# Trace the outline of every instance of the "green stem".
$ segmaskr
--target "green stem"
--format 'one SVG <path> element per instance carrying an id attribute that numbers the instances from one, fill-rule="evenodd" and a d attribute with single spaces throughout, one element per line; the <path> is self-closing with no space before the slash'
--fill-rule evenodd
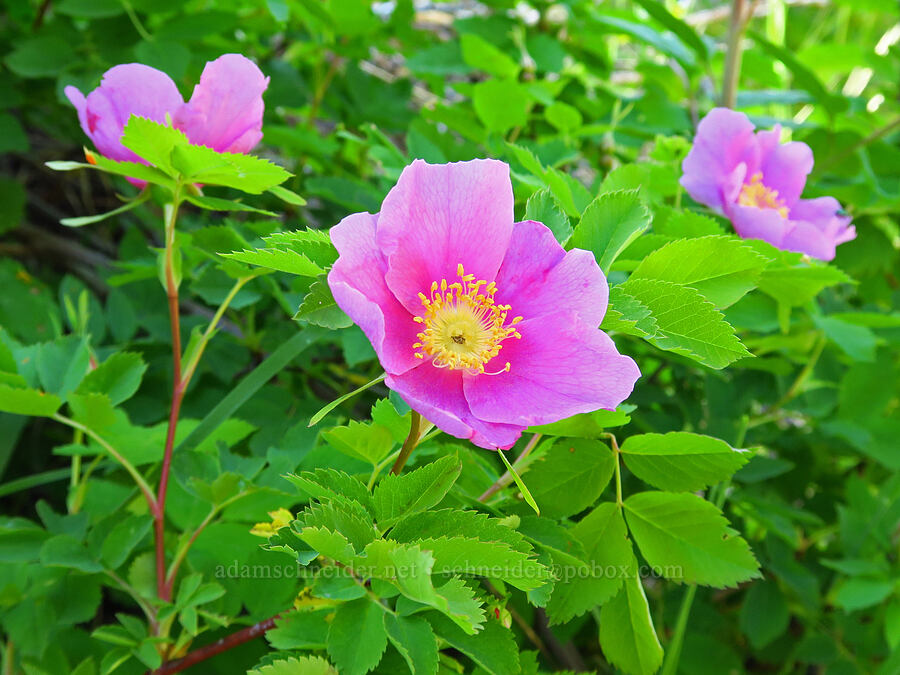
<path id="1" fill-rule="evenodd" d="M 217 310 L 200 339 L 196 348 L 184 368 L 182 376 L 183 389 L 186 389 L 201 358 L 205 349 L 213 335 L 217 326 L 231 302 L 243 286 L 250 281 L 257 275 L 252 275 L 237 280 Z"/>
<path id="2" fill-rule="evenodd" d="M 399 457 L 401 450 L 398 450 L 387 457 L 375 466 L 367 484 L 367 489 L 371 491 L 378 477 L 383 469 L 389 464 L 395 461 Z"/>
<path id="3" fill-rule="evenodd" d="M 616 504 L 621 509 L 624 503 L 623 499 L 621 473 L 621 452 L 618 445 L 616 437 L 610 433 L 605 433 L 601 435 L 609 440 L 613 450 L 615 458 L 616 499 Z"/>
<path id="4" fill-rule="evenodd" d="M 250 492 L 242 492 L 213 507 L 205 518 L 197 527 L 186 542 L 181 545 L 168 569 L 165 582 L 168 593 L 171 595 L 179 568 L 191 547 L 199 536 L 203 531 L 221 511 L 231 504 L 246 496 Z"/>
<path id="5" fill-rule="evenodd" d="M 421 415 L 412 409 L 411 416 L 410 431 L 390 472 L 396 475 L 400 473 L 412 452 L 418 444 L 421 437 L 421 427 L 422 419 Z"/>
<path id="6" fill-rule="evenodd" d="M 157 617 L 155 609 L 138 593 L 136 589 L 111 570 L 104 570 L 104 573 L 116 582 L 122 590 L 130 596 L 142 610 L 147 618 L 151 626 L 155 626 L 157 622 Z"/>
<path id="7" fill-rule="evenodd" d="M 157 503 L 153 495 L 153 491 L 143 477 L 129 461 L 117 451 L 104 439 L 91 429 L 71 419 L 59 414 L 55 414 L 51 417 L 57 421 L 76 429 L 80 430 L 103 447 L 103 449 L 120 463 L 132 477 L 146 499 L 152 513 L 156 513 L 157 507 Z"/>
<path id="8" fill-rule="evenodd" d="M 726 107 L 731 108 L 735 107 L 742 55 L 742 38 L 750 14 L 745 11 L 745 0 L 732 0 L 732 9 L 728 37 L 726 57 L 723 78 L 721 104 Z"/>
<path id="9" fill-rule="evenodd" d="M 679 612 L 674 633 L 672 639 L 667 646 L 666 653 L 666 658 L 662 669 L 659 675 L 674 675 L 677 671 L 679 661 L 685 633 L 689 619 L 691 607 L 697 590 L 697 585 L 691 585 L 686 588 Z"/>

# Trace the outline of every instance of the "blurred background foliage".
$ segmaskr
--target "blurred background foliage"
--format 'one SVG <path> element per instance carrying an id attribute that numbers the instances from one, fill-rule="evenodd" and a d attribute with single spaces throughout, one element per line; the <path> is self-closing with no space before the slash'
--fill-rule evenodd
<path id="1" fill-rule="evenodd" d="M 374 211 L 411 157 L 438 163 L 491 155 L 511 162 L 519 217 L 529 196 L 546 183 L 565 181 L 571 198 L 558 216 L 564 228 L 598 191 L 639 184 L 653 215 L 653 230 L 609 277 L 620 282 L 632 261 L 665 241 L 666 209 L 680 200 L 678 167 L 696 123 L 719 98 L 732 5 L 705 1 L 434 2 L 338 0 L 4 0 L 0 22 L 0 326 L 17 344 L 57 344 L 44 358 L 51 368 L 65 362 L 87 334 L 99 360 L 123 348 L 139 352 L 149 366 L 139 393 L 124 405 L 133 444 L 161 445 L 169 397 L 169 329 L 152 250 L 163 238 L 158 205 L 150 203 L 116 220 L 75 230 L 59 226 L 60 219 L 112 210 L 132 186 L 95 172 L 55 174 L 43 166 L 50 159 L 79 159 L 86 140 L 62 91 L 69 84 L 90 91 L 108 67 L 138 61 L 168 72 L 187 98 L 205 63 L 228 51 L 248 55 L 269 75 L 262 154 L 296 174 L 287 185 L 309 200 L 278 219 L 231 219 L 188 211 L 180 223 L 185 279 L 182 292 L 185 333 L 206 323 L 232 282 L 208 258 L 208 250 L 232 250 L 281 228 L 329 227 L 354 210 Z M 727 508 L 762 563 L 765 579 L 738 589 L 697 594 L 678 671 L 690 675 L 754 672 L 898 673 L 900 664 L 898 343 L 900 339 L 900 18 L 895 0 L 762 1 L 746 3 L 754 15 L 745 37 L 736 105 L 762 127 L 777 123 L 814 148 L 816 165 L 805 196 L 835 195 L 853 216 L 860 236 L 839 248 L 835 264 L 854 281 L 831 289 L 799 288 L 794 303 L 752 293 L 725 313 L 756 357 L 724 371 L 707 370 L 628 338 L 623 351 L 636 357 L 644 374 L 631 400 L 634 431 L 695 430 L 761 448 L 738 477 Z M 230 508 L 198 540 L 189 560 L 198 567 L 226 540 L 235 559 L 263 556 L 247 527 L 288 499 L 281 473 L 328 464 L 353 471 L 354 459 L 337 460 L 307 422 L 315 409 L 380 372 L 361 331 L 346 327 L 297 357 L 209 441 L 263 462 L 255 494 Z M 94 577 L 13 564 L 0 570 L 0 626 L 32 673 L 70 673 L 83 657 L 104 654 L 104 642 L 83 640 L 95 616 L 109 619 L 129 603 Z M 49 530 L 75 499 L 96 526 L 128 504 L 130 489 L 102 462 L 81 494 L 67 491 L 70 433 L 47 421 L 0 414 L 0 506 L 9 527 L 38 515 Z M 191 386 L 182 417 L 201 420 L 237 380 L 298 330 L 292 318 L 311 281 L 279 275 L 257 278 L 241 289 Z M 254 620 L 275 614 L 296 595 L 296 580 L 227 580 L 228 600 L 218 611 Z M 590 667 L 605 672 L 590 614 L 553 628 L 555 641 L 576 645 Z M 206 514 L 185 486 L 198 469 L 176 464 L 169 518 L 186 530 Z M 675 626 L 683 587 L 649 581 L 647 591 L 663 645 Z M 239 673 L 256 663 L 267 647 L 258 640 L 210 662 L 202 672 Z M 3 561 L 22 561 L 20 539 L 0 544 Z M 131 584 L 147 583 L 139 557 L 129 567 Z M 365 396 L 345 408 L 366 416 L 373 399 Z M 230 227 L 225 243 L 212 237 L 209 224 Z M 280 211 L 284 205 L 260 197 L 253 205 Z M 134 659 L 119 672 L 144 668 Z M 490 462 L 472 452 L 472 466 Z"/>

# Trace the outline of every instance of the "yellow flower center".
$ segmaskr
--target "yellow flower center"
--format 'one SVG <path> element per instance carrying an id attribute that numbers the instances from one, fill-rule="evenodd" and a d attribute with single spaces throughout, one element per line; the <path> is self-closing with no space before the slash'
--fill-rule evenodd
<path id="1" fill-rule="evenodd" d="M 521 315 L 506 323 L 507 316 L 510 306 L 495 304 L 494 297 L 497 288 L 494 282 L 476 281 L 473 274 L 465 274 L 463 265 L 459 264 L 456 271 L 461 281 L 449 284 L 446 279 L 432 283 L 429 296 L 419 293 L 425 312 L 413 320 L 424 325 L 424 330 L 417 335 L 419 341 L 414 344 L 416 358 L 431 357 L 434 367 L 466 370 L 473 374 L 485 374 L 484 364 L 498 355 L 502 342 L 508 338 L 522 338 L 514 326 L 522 320 Z M 497 373 L 510 371 L 509 362 Z"/>
<path id="2" fill-rule="evenodd" d="M 738 204 L 745 206 L 751 206 L 757 208 L 762 208 L 775 209 L 784 218 L 788 218 L 788 209 L 784 203 L 779 197 L 777 190 L 765 186 L 762 182 L 762 172 L 756 172 L 751 178 L 750 182 L 744 184 L 738 198 Z"/>

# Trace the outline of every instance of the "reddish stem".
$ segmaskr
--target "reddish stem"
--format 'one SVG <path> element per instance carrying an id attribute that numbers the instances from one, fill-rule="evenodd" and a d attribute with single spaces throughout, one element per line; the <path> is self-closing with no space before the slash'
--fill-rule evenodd
<path id="1" fill-rule="evenodd" d="M 165 602 L 171 599 L 171 584 L 167 583 L 165 559 L 165 503 L 171 462 L 179 414 L 186 384 L 182 379 L 181 364 L 181 343 L 178 286 L 175 277 L 173 256 L 175 219 L 178 207 L 178 189 L 177 186 L 169 221 L 166 226 L 166 248 L 165 271 L 172 344 L 173 364 L 173 392 L 164 454 L 154 516 L 157 592 L 158 597 Z"/>
<path id="2" fill-rule="evenodd" d="M 222 652 L 261 636 L 267 631 L 274 627 L 278 615 L 276 615 L 223 638 L 211 644 L 193 651 L 181 658 L 164 664 L 156 670 L 152 671 L 152 675 L 167 675 L 183 671 L 191 666 L 208 659 Z"/>

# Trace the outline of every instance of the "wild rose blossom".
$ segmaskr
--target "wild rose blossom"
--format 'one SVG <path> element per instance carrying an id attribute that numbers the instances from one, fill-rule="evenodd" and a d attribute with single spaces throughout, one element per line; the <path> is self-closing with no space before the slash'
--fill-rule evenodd
<path id="1" fill-rule="evenodd" d="M 387 195 L 378 214 L 358 213 L 348 216 L 330 231 L 339 256 L 327 279 L 338 305 L 364 330 L 387 374 L 385 382 L 414 409 L 445 432 L 485 448 L 509 448 L 527 426 L 547 423 L 602 408 L 613 409 L 629 395 L 640 373 L 633 359 L 619 354 L 612 340 L 598 329 L 609 301 L 607 281 L 590 251 L 564 251 L 547 227 L 535 221 L 513 222 L 513 198 L 508 165 L 493 159 L 434 165 L 417 160 L 403 170 L 397 184 Z"/>
<path id="2" fill-rule="evenodd" d="M 219 152 L 247 153 L 262 139 L 263 94 L 269 81 L 252 61 L 239 54 L 226 54 L 207 64 L 189 102 L 185 103 L 175 84 L 165 73 L 148 66 L 134 63 L 118 65 L 105 72 L 99 87 L 86 96 L 74 86 L 65 87 L 64 93 L 77 110 L 81 126 L 101 154 L 110 159 L 148 163 L 120 143 L 123 129 L 132 114 L 164 124 L 169 114 L 174 127 L 182 130 L 193 144 L 207 146 Z"/>
<path id="3" fill-rule="evenodd" d="M 781 249 L 803 253 L 822 260 L 834 259 L 836 246 L 856 238 L 856 231 L 834 197 L 799 199 L 813 165 L 813 154 L 809 146 L 801 142 L 779 143 L 781 128 L 777 124 L 772 130 L 753 133 L 755 128 L 746 115 L 724 108 L 714 108 L 699 124 L 692 149 L 683 162 L 681 184 L 692 198 L 729 218 L 738 234 L 744 238 L 762 239 Z"/>

